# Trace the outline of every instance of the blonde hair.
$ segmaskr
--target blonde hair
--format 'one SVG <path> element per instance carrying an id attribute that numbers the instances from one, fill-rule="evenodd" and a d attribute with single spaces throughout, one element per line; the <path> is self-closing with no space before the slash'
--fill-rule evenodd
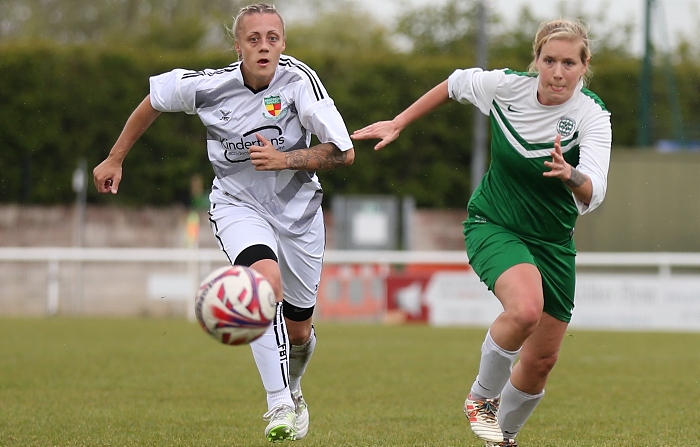
<path id="1" fill-rule="evenodd" d="M 563 19 L 541 23 L 535 37 L 533 44 L 533 53 L 534 59 L 528 68 L 528 72 L 537 72 L 536 63 L 541 53 L 542 48 L 548 41 L 556 39 L 581 42 L 580 56 L 582 64 L 586 64 L 590 59 L 592 55 L 590 47 L 590 40 L 588 36 L 588 28 L 578 21 L 575 22 Z M 589 66 L 583 77 L 584 84 L 587 84 L 590 79 L 592 72 Z"/>
<path id="2" fill-rule="evenodd" d="M 234 19 L 232 28 L 228 29 L 228 33 L 234 41 L 236 41 L 240 30 L 242 18 L 248 15 L 256 13 L 259 14 L 276 14 L 278 17 L 282 25 L 282 33 L 284 38 L 286 34 L 285 23 L 282 17 L 279 13 L 274 5 L 263 3 L 258 3 L 242 7 Z"/>

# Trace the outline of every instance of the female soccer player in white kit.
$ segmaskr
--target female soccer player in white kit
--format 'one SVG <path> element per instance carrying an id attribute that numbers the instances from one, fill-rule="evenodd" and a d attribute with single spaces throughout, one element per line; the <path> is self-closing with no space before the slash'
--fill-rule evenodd
<path id="1" fill-rule="evenodd" d="M 466 400 L 464 410 L 473 432 L 489 446 L 517 446 L 516 436 L 543 396 L 545 384 L 555 364 L 574 306 L 576 251 L 572 232 L 578 215 L 590 212 L 600 205 L 605 196 L 612 138 L 610 115 L 601 100 L 583 85 L 589 73 L 590 47 L 586 29 L 578 22 L 555 20 L 541 25 L 535 37 L 533 48 L 534 58 L 528 73 L 500 70 L 484 71 L 477 68 L 456 71 L 392 120 L 375 123 L 353 133 L 353 139 L 381 138 L 375 149 L 381 149 L 395 139 L 406 126 L 451 99 L 474 105 L 491 118 L 491 165 L 469 202 L 464 232 L 468 258 L 473 269 L 500 301 L 504 309 L 491 326 L 482 345 L 479 371 Z"/>
<path id="2" fill-rule="evenodd" d="M 149 94 L 131 115 L 108 157 L 94 169 L 94 181 L 99 192 L 116 194 L 121 181 L 123 160 L 135 142 L 162 112 L 183 112 L 199 116 L 207 131 L 207 150 L 215 175 L 210 196 L 210 223 L 220 246 L 232 264 L 249 266 L 263 274 L 272 285 L 279 301 L 277 317 L 266 333 L 250 345 L 267 394 L 268 412 L 263 416 L 268 422 L 264 435 L 271 441 L 292 440 L 306 437 L 309 425 L 308 408 L 301 391 L 300 381 L 313 352 L 316 340 L 312 319 L 321 272 L 325 241 L 325 233 L 321 206 L 322 190 L 315 171 L 351 165 L 354 159 L 354 149 L 343 120 L 316 73 L 303 63 L 281 53 L 285 48 L 284 21 L 273 6 L 261 3 L 243 7 L 235 19 L 232 32 L 239 61 L 223 69 L 196 71 L 177 69 L 151 78 Z M 316 135 L 321 144 L 309 148 L 312 134 Z"/>

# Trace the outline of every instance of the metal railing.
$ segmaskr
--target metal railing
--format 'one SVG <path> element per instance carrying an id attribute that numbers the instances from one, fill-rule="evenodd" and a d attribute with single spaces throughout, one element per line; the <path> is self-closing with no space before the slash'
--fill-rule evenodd
<path id="1" fill-rule="evenodd" d="M 214 268 L 226 264 L 226 258 L 219 249 L 104 248 L 5 247 L 0 249 L 0 315 L 134 315 L 191 315 L 186 298 L 192 296 L 197 284 Z M 608 271 L 639 269 L 653 270 L 660 278 L 668 278 L 677 269 L 700 270 L 700 253 L 578 253 L 577 262 L 578 268 Z M 436 266 L 459 265 L 468 266 L 466 254 L 461 251 L 342 251 L 330 250 L 325 253 L 324 263 L 330 265 L 384 265 L 395 266 L 419 264 Z M 169 282 L 172 286 L 164 291 L 158 288 Z"/>

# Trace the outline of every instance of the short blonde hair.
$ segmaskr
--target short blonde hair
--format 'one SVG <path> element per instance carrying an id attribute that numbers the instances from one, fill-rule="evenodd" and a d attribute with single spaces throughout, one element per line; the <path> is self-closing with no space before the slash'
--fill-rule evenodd
<path id="1" fill-rule="evenodd" d="M 589 61 L 592 55 L 590 47 L 590 41 L 587 27 L 578 21 L 574 22 L 569 20 L 561 19 L 541 23 L 535 37 L 533 44 L 533 53 L 534 59 L 528 68 L 529 72 L 537 72 L 536 63 L 541 53 L 542 48 L 548 41 L 558 39 L 572 41 L 581 41 L 580 55 L 581 61 L 584 65 Z M 587 84 L 592 74 L 590 66 L 584 75 L 584 84 Z"/>
<path id="2" fill-rule="evenodd" d="M 241 23 L 241 19 L 247 15 L 256 13 L 261 14 L 276 14 L 279 18 L 282 25 L 283 38 L 285 35 L 285 24 L 283 19 L 274 5 L 263 3 L 259 3 L 253 4 L 241 8 L 236 16 L 235 16 L 232 28 L 228 30 L 231 37 L 236 41 L 240 31 Z"/>

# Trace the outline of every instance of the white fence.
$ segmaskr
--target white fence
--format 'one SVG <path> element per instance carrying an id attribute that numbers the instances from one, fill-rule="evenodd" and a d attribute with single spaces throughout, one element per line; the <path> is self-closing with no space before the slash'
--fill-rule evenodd
<path id="1" fill-rule="evenodd" d="M 225 256 L 217 249 L 117 249 L 32 247 L 28 248 L 0 248 L 0 316 L 164 316 L 191 317 L 191 300 L 198 282 L 213 269 L 226 264 Z M 600 328 L 653 330 L 700 330 L 700 253 L 579 253 L 577 260 L 579 271 L 573 326 Z M 429 321 L 436 325 L 455 324 L 486 325 L 500 312 L 499 304 L 468 270 L 436 273 L 413 294 L 421 305 L 429 307 Z M 385 279 L 404 266 L 417 264 L 428 265 L 439 271 L 441 267 L 467 266 L 466 254 L 461 251 L 327 251 L 325 265 L 362 267 L 353 269 L 326 269 L 342 276 L 352 290 L 353 275 L 372 282 L 374 300 L 383 301 L 370 307 L 370 317 L 379 320 L 387 315 Z M 323 317 L 324 302 L 320 298 L 318 315 Z M 324 278 L 331 286 L 337 278 Z M 416 309 L 415 301 L 408 306 Z M 361 296 L 363 289 L 355 287 Z"/>

